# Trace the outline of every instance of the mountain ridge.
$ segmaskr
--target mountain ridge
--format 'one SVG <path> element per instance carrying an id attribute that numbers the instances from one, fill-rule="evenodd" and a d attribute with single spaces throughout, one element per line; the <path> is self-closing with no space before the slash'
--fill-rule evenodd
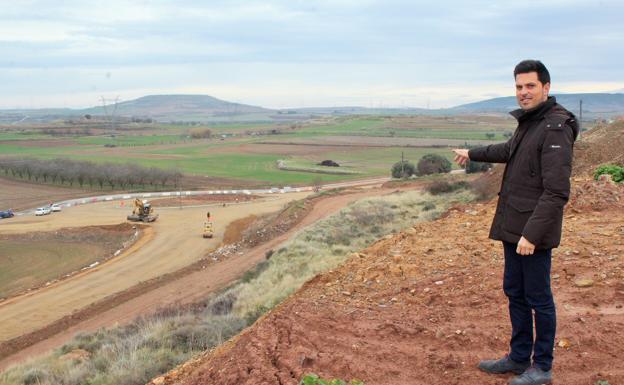
<path id="1" fill-rule="evenodd" d="M 195 94 L 160 94 L 146 96 L 105 106 L 97 106 L 81 109 L 57 108 L 29 109 L 0 109 L 0 120 L 19 120 L 25 117 L 35 120 L 49 120 L 86 115 L 111 115 L 129 117 L 149 117 L 161 121 L 192 120 L 201 121 L 225 119 L 235 119 L 246 120 L 250 119 L 267 120 L 304 119 L 314 115 L 404 114 L 447 115 L 494 113 L 503 114 L 518 108 L 515 96 L 498 97 L 441 109 L 429 109 L 413 107 L 399 108 L 371 108 L 358 106 L 316 107 L 273 109 L 247 104 L 226 101 L 209 95 Z M 579 112 L 579 101 L 583 99 L 583 113 L 585 117 L 593 118 L 600 117 L 610 117 L 624 114 L 624 93 L 576 93 L 572 94 L 554 94 L 560 104 L 575 113 Z"/>

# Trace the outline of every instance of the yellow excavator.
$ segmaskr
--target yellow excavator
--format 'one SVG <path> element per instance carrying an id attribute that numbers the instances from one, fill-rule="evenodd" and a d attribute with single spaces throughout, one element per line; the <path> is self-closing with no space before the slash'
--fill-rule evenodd
<path id="1" fill-rule="evenodd" d="M 204 223 L 203 238 L 213 238 L 214 233 L 213 222 L 212 223 L 210 212 L 208 212 L 207 215 L 207 221 L 205 222 Z"/>
<path id="2" fill-rule="evenodd" d="M 154 214 L 154 210 L 149 202 L 145 200 L 141 200 L 137 198 L 134 201 L 134 209 L 131 215 L 128 215 L 127 218 L 130 221 L 153 222 L 158 218 L 158 214 Z"/>

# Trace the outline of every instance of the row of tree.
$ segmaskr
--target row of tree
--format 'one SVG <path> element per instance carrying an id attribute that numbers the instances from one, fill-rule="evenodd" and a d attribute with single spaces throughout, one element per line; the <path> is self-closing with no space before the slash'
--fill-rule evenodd
<path id="1" fill-rule="evenodd" d="M 451 171 L 452 165 L 450 161 L 446 157 L 436 154 L 425 154 L 419 161 L 416 166 L 412 163 L 408 161 L 399 161 L 392 166 L 391 173 L 393 178 L 406 178 L 415 175 L 420 176 L 438 173 L 447 173 Z M 469 161 L 466 167 L 466 173 L 473 173 L 486 171 L 493 166 L 489 163 L 486 163 L 473 161 Z"/>
<path id="2" fill-rule="evenodd" d="M 49 160 L 44 160 L 28 158 L 9 158 L 0 160 L 0 170 L 7 176 L 39 182 L 71 185 L 78 184 L 81 188 L 88 184 L 91 188 L 98 187 L 103 190 L 105 186 L 114 189 L 119 188 L 123 189 L 138 186 L 161 186 L 172 185 L 176 188 L 183 174 L 177 170 L 169 170 L 152 167 L 144 167 L 134 164 L 96 163 L 88 161 L 79 161 L 60 158 Z"/>

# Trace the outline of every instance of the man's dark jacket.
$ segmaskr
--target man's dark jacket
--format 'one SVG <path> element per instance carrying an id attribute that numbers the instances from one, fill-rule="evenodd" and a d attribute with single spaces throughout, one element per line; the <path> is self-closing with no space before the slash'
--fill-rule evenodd
<path id="1" fill-rule="evenodd" d="M 510 113 L 518 120 L 518 126 L 509 142 L 471 149 L 469 153 L 469 159 L 476 161 L 506 164 L 495 216 L 492 225 L 489 237 L 493 239 L 517 243 L 522 235 L 538 249 L 547 249 L 559 246 L 561 237 L 563 209 L 569 198 L 573 145 L 578 135 L 579 127 L 573 114 L 557 104 L 554 97 L 549 97 L 545 102 L 530 110 L 516 110 Z"/>

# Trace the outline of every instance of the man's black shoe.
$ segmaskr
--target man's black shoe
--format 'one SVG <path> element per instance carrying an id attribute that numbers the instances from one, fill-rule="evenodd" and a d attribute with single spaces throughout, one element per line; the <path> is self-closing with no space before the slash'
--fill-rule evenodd
<path id="1" fill-rule="evenodd" d="M 502 374 L 511 372 L 517 374 L 521 374 L 525 372 L 530 366 L 530 362 L 518 363 L 512 360 L 506 354 L 505 357 L 498 360 L 484 360 L 479 363 L 478 368 L 488 373 L 495 374 Z"/>
<path id="2" fill-rule="evenodd" d="M 544 371 L 537 367 L 530 367 L 519 376 L 513 378 L 509 385 L 546 385 L 552 383 L 552 371 Z"/>

